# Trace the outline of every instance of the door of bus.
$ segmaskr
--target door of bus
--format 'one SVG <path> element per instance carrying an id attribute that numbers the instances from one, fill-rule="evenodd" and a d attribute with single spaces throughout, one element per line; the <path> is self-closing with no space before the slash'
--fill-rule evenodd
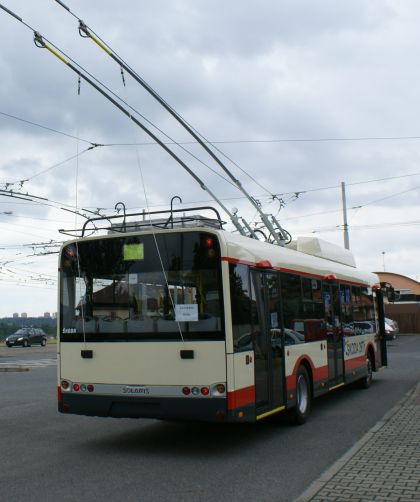
<path id="1" fill-rule="evenodd" d="M 378 340 L 378 344 L 379 360 L 380 366 L 387 366 L 387 351 L 385 333 L 385 322 L 384 299 L 384 294 L 382 290 L 378 289 L 375 294 L 376 305 L 376 309 L 378 322 L 377 330 Z"/>
<path id="2" fill-rule="evenodd" d="M 282 405 L 284 401 L 283 383 L 284 379 L 284 345 L 280 322 L 280 293 L 279 274 L 272 272 L 264 272 L 253 270 L 251 274 L 251 289 L 253 309 L 253 337 L 255 380 L 256 405 L 257 415 L 276 408 Z"/>
<path id="3" fill-rule="evenodd" d="M 344 363 L 343 342 L 343 335 L 341 327 L 340 318 L 339 290 L 337 285 L 324 285 L 324 294 L 325 314 L 327 325 L 327 345 L 328 363 L 329 385 L 330 388 L 343 382 L 343 367 Z"/>

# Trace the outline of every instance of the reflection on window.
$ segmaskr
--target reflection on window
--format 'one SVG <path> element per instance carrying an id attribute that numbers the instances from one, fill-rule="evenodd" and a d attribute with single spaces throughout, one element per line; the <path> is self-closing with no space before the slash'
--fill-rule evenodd
<path id="1" fill-rule="evenodd" d="M 156 236 L 164 270 L 156 250 L 156 245 L 152 236 L 148 236 L 95 240 L 78 243 L 77 256 L 72 261 L 63 254 L 62 265 L 61 316 L 64 339 L 72 339 L 70 335 L 91 334 L 91 339 L 98 340 L 105 338 L 100 334 L 106 334 L 105 339 L 114 338 L 118 339 L 167 337 L 179 339 L 179 328 L 187 336 L 203 338 L 216 336 L 220 338 L 222 328 L 220 274 L 220 255 L 217 240 L 207 234 L 189 233 Z"/>
<path id="2" fill-rule="evenodd" d="M 249 276 L 249 270 L 247 266 L 239 264 L 229 264 L 230 278 L 231 307 L 234 351 L 237 352 L 252 350 L 251 325 L 251 306 Z"/>
<path id="3" fill-rule="evenodd" d="M 325 328 L 325 321 L 324 304 L 322 301 L 322 288 L 321 281 L 317 279 L 308 278 L 286 273 L 280 273 L 284 318 L 285 344 L 288 345 L 324 339 L 326 335 Z"/>

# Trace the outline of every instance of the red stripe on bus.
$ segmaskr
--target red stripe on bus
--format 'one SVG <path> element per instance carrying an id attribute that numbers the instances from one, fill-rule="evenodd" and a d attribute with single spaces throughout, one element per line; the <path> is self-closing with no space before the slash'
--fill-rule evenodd
<path id="1" fill-rule="evenodd" d="M 229 410 L 255 403 L 255 386 L 250 386 L 248 387 L 229 392 L 227 398 L 227 407 Z"/>
<path id="2" fill-rule="evenodd" d="M 287 391 L 295 389 L 296 385 L 296 375 L 297 371 L 303 360 L 308 361 L 311 367 L 313 382 L 321 381 L 328 378 L 328 365 L 322 366 L 316 368 L 313 364 L 311 360 L 308 356 L 302 355 L 297 361 L 294 367 L 292 374 L 286 377 L 286 387 Z"/>
<path id="3" fill-rule="evenodd" d="M 325 279 L 325 274 L 323 275 L 312 273 L 302 271 L 294 269 L 290 269 L 283 267 L 273 267 L 273 271 L 274 270 L 287 273 L 293 273 L 308 277 L 320 279 Z M 240 264 L 255 267 L 257 266 L 257 263 L 230 257 L 221 257 L 221 260 L 230 263 Z M 345 284 L 362 286 L 366 287 L 367 283 L 360 282 L 356 281 L 351 281 L 342 279 L 338 279 L 338 282 Z"/>
<path id="4" fill-rule="evenodd" d="M 357 368 L 364 367 L 366 364 L 366 355 L 363 355 L 347 360 L 344 361 L 345 367 L 345 371 L 347 372 Z"/>

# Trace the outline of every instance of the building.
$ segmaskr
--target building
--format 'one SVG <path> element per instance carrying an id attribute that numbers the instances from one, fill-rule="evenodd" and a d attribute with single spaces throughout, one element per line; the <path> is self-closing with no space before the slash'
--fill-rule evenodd
<path id="1" fill-rule="evenodd" d="M 393 304 L 389 302 L 385 304 L 385 316 L 391 318 L 398 322 L 401 333 L 420 333 L 420 282 L 400 274 L 388 272 L 375 272 L 379 277 L 381 282 L 385 282 L 389 283 L 393 286 L 395 293 L 395 299 Z"/>

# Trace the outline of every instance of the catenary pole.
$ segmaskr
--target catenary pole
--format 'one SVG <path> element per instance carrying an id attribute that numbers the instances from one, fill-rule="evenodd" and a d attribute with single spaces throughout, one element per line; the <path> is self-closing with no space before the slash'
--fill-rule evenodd
<path id="1" fill-rule="evenodd" d="M 342 203 L 343 213 L 343 229 L 344 245 L 345 249 L 350 249 L 349 238 L 349 232 L 347 218 L 347 211 L 346 198 L 345 183 L 341 182 Z"/>

